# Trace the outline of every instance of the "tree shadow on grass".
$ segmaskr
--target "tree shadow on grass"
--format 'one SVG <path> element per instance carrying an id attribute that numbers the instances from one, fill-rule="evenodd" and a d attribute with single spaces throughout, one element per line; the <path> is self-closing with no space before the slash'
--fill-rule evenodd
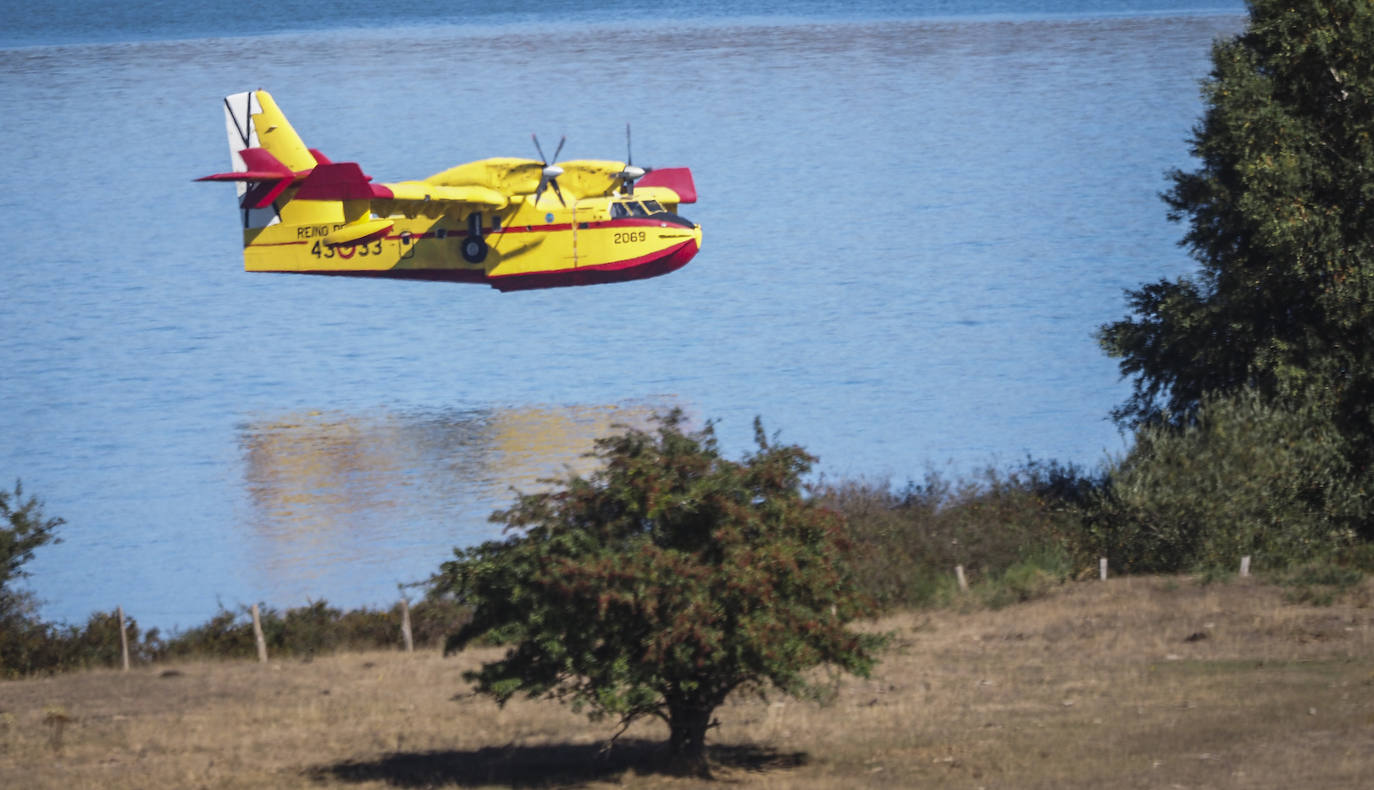
<path id="1" fill-rule="evenodd" d="M 639 739 L 621 739 L 608 751 L 600 744 L 558 744 L 492 747 L 466 751 L 454 750 L 392 753 L 370 761 L 349 761 L 307 769 L 306 775 L 318 781 L 335 780 L 360 783 L 377 781 L 403 788 L 486 785 L 525 787 L 568 786 L 612 778 L 631 770 L 639 774 L 666 773 L 667 751 L 662 742 Z M 710 761 L 715 767 L 754 772 L 793 768 L 805 765 L 810 759 L 803 752 L 783 752 L 759 745 L 720 745 L 708 747 Z"/>

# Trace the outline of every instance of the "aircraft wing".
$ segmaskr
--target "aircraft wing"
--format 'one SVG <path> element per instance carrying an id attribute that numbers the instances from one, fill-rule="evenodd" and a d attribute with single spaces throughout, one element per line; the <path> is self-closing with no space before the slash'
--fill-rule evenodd
<path id="1" fill-rule="evenodd" d="M 356 163 L 347 162 L 316 165 L 300 186 L 294 198 L 308 200 L 369 200 L 427 204 L 431 207 L 442 204 L 460 204 L 501 209 L 510 203 L 507 196 L 493 189 L 474 185 L 454 186 L 438 185 L 421 181 L 410 181 L 391 183 L 372 183 L 370 177 L 364 174 Z"/>
<path id="2" fill-rule="evenodd" d="M 453 186 L 438 185 L 420 181 L 409 181 L 408 182 L 374 184 L 374 195 L 383 199 L 402 201 L 457 203 L 501 209 L 509 204 L 509 198 L 497 190 L 477 185 Z M 390 195 L 375 195 L 381 192 L 389 192 Z"/>
<path id="3" fill-rule="evenodd" d="M 398 203 L 427 204 L 430 208 L 444 204 L 460 204 L 500 209 L 509 204 L 508 196 L 494 189 L 478 185 L 444 185 L 418 181 L 391 183 L 372 183 L 372 177 L 365 174 L 355 162 L 332 162 L 320 152 L 310 151 L 318 162 L 312 169 L 294 172 L 263 148 L 246 148 L 241 153 L 246 169 L 203 177 L 202 181 L 243 181 L 251 185 L 245 202 L 255 208 L 267 207 L 292 185 L 298 187 L 291 199 L 329 201 L 394 201 Z"/>

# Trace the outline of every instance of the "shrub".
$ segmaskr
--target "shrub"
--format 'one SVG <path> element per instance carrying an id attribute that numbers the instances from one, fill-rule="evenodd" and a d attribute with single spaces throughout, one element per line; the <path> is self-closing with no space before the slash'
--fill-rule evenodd
<path id="1" fill-rule="evenodd" d="M 364 607 L 345 611 L 330 606 L 323 600 L 283 611 L 264 605 L 258 608 L 266 645 L 271 656 L 307 658 L 340 650 L 399 649 L 403 647 L 401 632 L 402 615 L 399 602 L 386 611 Z M 162 648 L 164 654 L 176 657 L 251 658 L 256 656 L 256 643 L 252 631 L 250 607 L 242 606 L 236 612 L 222 608 L 204 624 L 173 635 Z M 451 601 L 437 598 L 422 601 L 411 607 L 412 635 L 416 648 L 437 647 L 447 635 L 456 631 L 470 618 L 470 610 Z"/>
<path id="2" fill-rule="evenodd" d="M 993 603 L 1040 594 L 1047 588 L 1029 578 L 1062 580 L 1071 574 L 1079 557 L 1083 506 L 1092 499 L 1101 483 L 1072 466 L 1030 461 L 1006 473 L 989 468 L 974 478 L 953 484 L 935 472 L 897 492 L 888 487 L 852 482 L 826 486 L 815 492 L 819 500 L 844 515 L 854 552 L 857 575 L 866 592 L 885 607 L 937 605 L 953 601 L 957 591 L 954 568 L 961 564 L 972 586 L 1009 584 L 1007 590 L 985 599 Z"/>
<path id="3" fill-rule="evenodd" d="M 1110 476 L 1110 482 L 1090 514 L 1088 534 L 1092 546 L 1125 571 L 1164 572 L 1235 567 L 1244 554 L 1254 557 L 1255 567 L 1281 567 L 1334 553 L 1352 544 L 1357 534 L 1351 526 L 1363 517 L 1367 502 L 1342 451 L 1342 439 L 1335 427 L 1311 408 L 1285 409 L 1247 390 L 1236 396 L 1205 398 L 1194 422 L 1180 428 L 1160 424 L 1138 428 L 1135 445 Z"/>
<path id="4" fill-rule="evenodd" d="M 17 677 L 25 675 L 66 671 L 94 667 L 114 667 L 122 664 L 122 647 L 119 632 L 117 611 L 93 613 L 84 625 L 56 625 L 33 618 L 15 618 L 0 624 L 1 676 Z M 126 616 L 126 628 L 131 664 L 149 663 L 163 656 L 165 647 L 156 628 L 142 634 L 136 620 Z"/>
<path id="5" fill-rule="evenodd" d="M 236 613 L 221 607 L 206 623 L 173 635 L 167 642 L 167 655 L 175 657 L 203 656 L 225 658 L 248 658 L 257 654 L 250 620 L 246 620 L 246 609 Z"/>

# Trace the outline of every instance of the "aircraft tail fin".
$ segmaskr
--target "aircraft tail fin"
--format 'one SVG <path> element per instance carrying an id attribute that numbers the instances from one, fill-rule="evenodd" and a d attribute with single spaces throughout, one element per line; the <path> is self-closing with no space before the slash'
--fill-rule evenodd
<path id="1" fill-rule="evenodd" d="M 263 148 L 287 167 L 297 172 L 312 169 L 317 163 L 315 156 L 306 146 L 267 91 L 257 90 L 230 95 L 224 99 L 225 115 L 230 149 L 235 155 L 247 148 Z"/>
<path id="2" fill-rule="evenodd" d="M 293 201 L 287 190 L 302 181 L 318 164 L 330 162 L 327 158 L 306 146 L 267 91 L 258 90 L 233 94 L 224 98 L 224 109 L 231 160 L 232 172 L 208 176 L 200 180 L 236 181 L 245 229 L 259 228 L 279 222 L 298 224 L 337 221 L 343 214 L 341 205 L 319 201 Z"/>

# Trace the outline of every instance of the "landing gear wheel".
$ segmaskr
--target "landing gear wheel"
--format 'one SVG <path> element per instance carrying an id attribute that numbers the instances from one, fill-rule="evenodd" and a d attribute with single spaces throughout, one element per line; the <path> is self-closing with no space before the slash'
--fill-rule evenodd
<path id="1" fill-rule="evenodd" d="M 463 258 L 470 263 L 481 263 L 487 255 L 488 250 L 488 246 L 484 239 L 477 237 L 469 237 L 462 243 L 461 250 Z"/>

